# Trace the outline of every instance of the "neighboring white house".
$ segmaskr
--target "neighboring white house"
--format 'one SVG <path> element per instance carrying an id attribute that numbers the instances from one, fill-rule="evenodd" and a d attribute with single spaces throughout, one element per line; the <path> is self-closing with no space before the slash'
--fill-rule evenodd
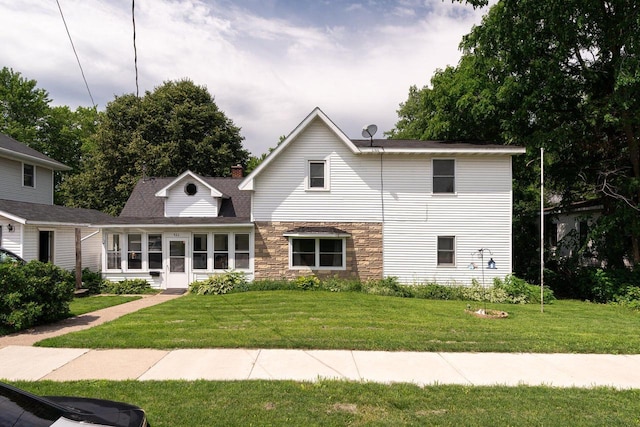
<path id="1" fill-rule="evenodd" d="M 503 277 L 512 272 L 512 156 L 525 152 L 524 148 L 466 141 L 366 140 L 349 138 L 317 107 L 296 128 L 247 178 L 206 178 L 188 171 L 176 178 L 148 178 L 139 182 L 121 215 L 110 224 L 103 225 L 103 275 L 111 280 L 135 277 L 145 278 L 157 287 L 185 287 L 191 281 L 232 269 L 242 271 L 256 279 L 293 278 L 302 275 L 353 277 L 363 280 L 394 276 L 406 283 L 470 283 L 472 279 Z M 491 260 L 497 268 L 487 268 Z"/>
<path id="2" fill-rule="evenodd" d="M 600 263 L 593 247 L 593 243 L 589 238 L 589 232 L 602 214 L 603 205 L 601 200 L 595 199 L 576 202 L 562 208 L 556 207 L 545 209 L 546 218 L 545 225 L 546 243 L 551 252 L 552 257 L 558 259 L 576 256 L 581 251 L 582 262 L 586 265 L 599 265 Z"/>
<path id="3" fill-rule="evenodd" d="M 82 266 L 97 271 L 101 269 L 101 237 L 98 229 L 89 225 L 113 218 L 106 214 L 93 210 L 70 208 L 53 205 L 54 179 L 54 171 L 68 171 L 70 168 L 10 137 L 0 133 L 0 246 L 18 254 L 27 260 L 37 259 L 42 261 L 54 263 L 63 268 L 71 270 L 76 267 L 76 228 L 80 233 L 79 243 L 82 255 Z"/>

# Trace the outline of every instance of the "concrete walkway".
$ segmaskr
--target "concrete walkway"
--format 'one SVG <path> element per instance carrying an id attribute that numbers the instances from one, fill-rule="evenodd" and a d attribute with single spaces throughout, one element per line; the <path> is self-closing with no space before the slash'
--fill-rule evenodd
<path id="1" fill-rule="evenodd" d="M 582 387 L 609 386 L 619 388 L 640 388 L 640 355 L 564 354 L 462 353 L 392 352 L 335 350 L 227 349 L 184 349 L 171 351 L 147 349 L 94 350 L 86 349 L 65 349 L 30 347 L 33 343 L 44 338 L 94 326 L 133 311 L 178 297 L 174 295 L 157 295 L 67 320 L 54 325 L 0 338 L 0 378 L 8 380 L 52 380 L 59 381 L 105 379 L 110 380 L 163 380 L 172 379 L 195 380 L 282 380 L 315 381 L 321 378 L 389 383 L 406 382 L 421 385 L 444 384 L 483 385 L 543 385 L 561 387 Z"/>

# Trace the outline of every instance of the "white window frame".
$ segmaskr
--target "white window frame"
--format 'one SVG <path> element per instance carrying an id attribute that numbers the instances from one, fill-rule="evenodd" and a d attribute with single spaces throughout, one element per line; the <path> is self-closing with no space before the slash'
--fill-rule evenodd
<path id="1" fill-rule="evenodd" d="M 22 186 L 26 188 L 31 188 L 35 189 L 36 187 L 36 165 L 22 162 Z M 26 167 L 29 166 L 32 168 L 32 185 L 26 185 L 25 182 L 25 167 Z"/>
<path id="2" fill-rule="evenodd" d="M 306 162 L 306 191 L 330 191 L 330 165 L 328 159 L 307 159 Z M 320 164 L 320 163 L 324 165 L 324 178 L 324 185 L 321 187 L 313 187 L 311 184 L 312 179 L 311 172 L 311 165 L 314 164 Z"/>
<path id="3" fill-rule="evenodd" d="M 457 195 L 457 175 L 458 177 L 457 168 L 457 163 L 456 159 L 452 158 L 433 158 L 432 161 L 432 194 L 440 196 L 443 195 Z M 435 192 L 435 182 L 436 178 L 447 178 L 450 176 L 440 175 L 435 175 L 435 163 L 439 161 L 453 161 L 453 165 L 454 173 L 453 178 L 453 192 Z"/>
<path id="4" fill-rule="evenodd" d="M 341 236 L 311 237 L 312 236 L 289 236 L 289 269 L 294 270 L 324 270 L 341 271 L 346 270 L 346 241 L 347 237 Z M 333 266 L 320 266 L 320 240 L 341 240 L 342 246 L 342 257 L 341 266 L 337 267 Z M 293 240 L 314 240 L 315 244 L 315 266 L 311 266 L 293 265 Z"/>
<path id="5" fill-rule="evenodd" d="M 210 233 L 202 232 L 193 232 L 191 240 L 191 257 L 192 269 L 197 272 L 204 271 L 209 271 L 210 261 L 209 263 L 210 256 L 209 252 L 210 246 Z M 206 254 L 206 264 L 205 268 L 197 268 L 195 261 L 195 254 L 202 254 Z M 204 236 L 205 240 L 205 250 L 196 250 L 195 247 L 196 236 Z"/>
<path id="6" fill-rule="evenodd" d="M 456 236 L 452 235 L 440 235 L 436 237 L 436 263 L 437 267 L 445 267 L 443 268 L 452 267 L 456 267 L 457 251 L 457 241 Z M 440 251 L 445 252 L 451 252 L 453 255 L 453 263 L 440 263 L 439 258 Z M 440 239 L 446 239 L 452 239 L 452 243 L 453 250 L 444 249 L 440 250 Z"/>
<path id="7" fill-rule="evenodd" d="M 105 233 L 105 246 L 104 244 L 105 250 L 105 271 L 122 271 L 122 264 L 123 258 L 122 260 L 123 250 L 123 233 Z M 109 253 L 118 254 L 119 256 L 119 262 L 117 268 L 109 268 Z M 109 250 L 109 236 L 118 236 L 118 246 L 117 250 Z"/>

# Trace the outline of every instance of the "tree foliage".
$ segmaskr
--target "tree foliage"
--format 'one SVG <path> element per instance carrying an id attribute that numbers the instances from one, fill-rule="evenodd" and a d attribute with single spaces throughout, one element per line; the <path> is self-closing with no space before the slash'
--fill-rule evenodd
<path id="1" fill-rule="evenodd" d="M 92 148 L 85 161 L 83 171 L 65 182 L 62 189 L 65 203 L 70 206 L 98 209 L 116 216 L 124 205 L 135 184 L 143 175 L 161 177 L 176 176 L 187 170 L 206 176 L 229 176 L 231 165 L 239 164 L 246 166 L 248 153 L 243 147 L 239 129 L 217 106 L 206 88 L 196 85 L 189 80 L 167 82 L 140 98 L 132 94 L 118 96 L 106 106 L 106 110 L 101 113 Z"/>
<path id="2" fill-rule="evenodd" d="M 633 0 L 571 0 L 565 1 L 501 0 L 490 8 L 481 25 L 474 28 L 462 41 L 463 57 L 458 65 L 436 73 L 431 81 L 432 87 L 410 88 L 408 100 L 400 106 L 398 123 L 391 133 L 392 137 L 489 139 L 500 143 L 525 145 L 529 154 L 514 159 L 515 188 L 514 192 L 516 232 L 514 246 L 518 252 L 518 235 L 525 245 L 531 228 L 535 203 L 536 170 L 525 163 L 538 157 L 538 147 L 544 147 L 547 154 L 545 169 L 545 184 L 566 203 L 590 197 L 604 197 L 607 229 L 600 229 L 599 255 L 611 264 L 621 263 L 623 254 L 636 261 L 640 261 L 640 95 L 640 6 Z M 531 254 L 520 258 L 536 259 Z M 621 241 L 627 249 L 620 250 Z"/>
<path id="3" fill-rule="evenodd" d="M 20 73 L 6 67 L 0 70 L 0 132 L 6 134 L 40 152 L 72 168 L 71 172 L 55 174 L 55 188 L 58 189 L 65 176 L 79 171 L 84 152 L 88 149 L 91 137 L 95 131 L 96 117 L 96 109 L 80 107 L 73 111 L 65 106 L 52 107 L 50 98 L 47 91 L 37 87 L 37 81 L 23 78 Z M 56 202 L 60 202 L 56 194 Z"/>

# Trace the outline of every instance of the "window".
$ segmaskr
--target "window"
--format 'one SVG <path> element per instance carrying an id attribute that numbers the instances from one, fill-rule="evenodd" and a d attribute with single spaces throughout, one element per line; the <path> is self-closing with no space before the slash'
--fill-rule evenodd
<path id="1" fill-rule="evenodd" d="M 249 234 L 235 234 L 235 263 L 234 267 L 237 269 L 249 269 Z"/>
<path id="2" fill-rule="evenodd" d="M 120 239 L 120 235 L 116 234 L 107 234 L 107 269 L 121 269 L 121 254 Z"/>
<path id="3" fill-rule="evenodd" d="M 142 269 L 142 241 L 141 234 L 128 234 L 127 257 L 127 268 L 131 270 L 134 269 Z"/>
<path id="4" fill-rule="evenodd" d="M 308 182 L 308 189 L 327 189 L 326 182 L 325 169 L 326 163 L 325 161 L 309 161 Z"/>
<path id="5" fill-rule="evenodd" d="M 437 265 L 451 266 L 455 265 L 455 237 L 449 236 L 443 237 L 437 237 Z"/>
<path id="6" fill-rule="evenodd" d="M 35 166 L 30 164 L 23 164 L 23 186 L 28 187 L 35 187 Z"/>
<path id="7" fill-rule="evenodd" d="M 193 183 L 187 183 L 185 186 L 184 190 L 187 195 L 192 196 L 196 194 L 197 192 L 197 186 Z"/>
<path id="8" fill-rule="evenodd" d="M 345 266 L 345 250 L 344 239 L 318 238 L 292 238 L 290 241 L 291 255 L 291 267 L 308 267 L 324 269 L 343 269 Z"/>
<path id="9" fill-rule="evenodd" d="M 162 269 L 162 235 L 158 234 L 148 234 L 148 269 Z"/>
<path id="10" fill-rule="evenodd" d="M 207 261 L 208 257 L 207 250 L 207 234 L 194 234 L 193 239 L 193 269 L 207 269 L 208 265 Z"/>
<path id="11" fill-rule="evenodd" d="M 455 161 L 451 159 L 433 159 L 433 193 L 455 193 Z"/>
<path id="12" fill-rule="evenodd" d="M 214 234 L 214 269 L 227 269 L 228 267 L 229 254 L 228 235 L 226 234 Z"/>
<path id="13" fill-rule="evenodd" d="M 585 246 L 587 244 L 589 231 L 588 222 L 585 220 L 581 220 L 578 225 L 579 239 L 579 244 L 581 248 Z"/>

